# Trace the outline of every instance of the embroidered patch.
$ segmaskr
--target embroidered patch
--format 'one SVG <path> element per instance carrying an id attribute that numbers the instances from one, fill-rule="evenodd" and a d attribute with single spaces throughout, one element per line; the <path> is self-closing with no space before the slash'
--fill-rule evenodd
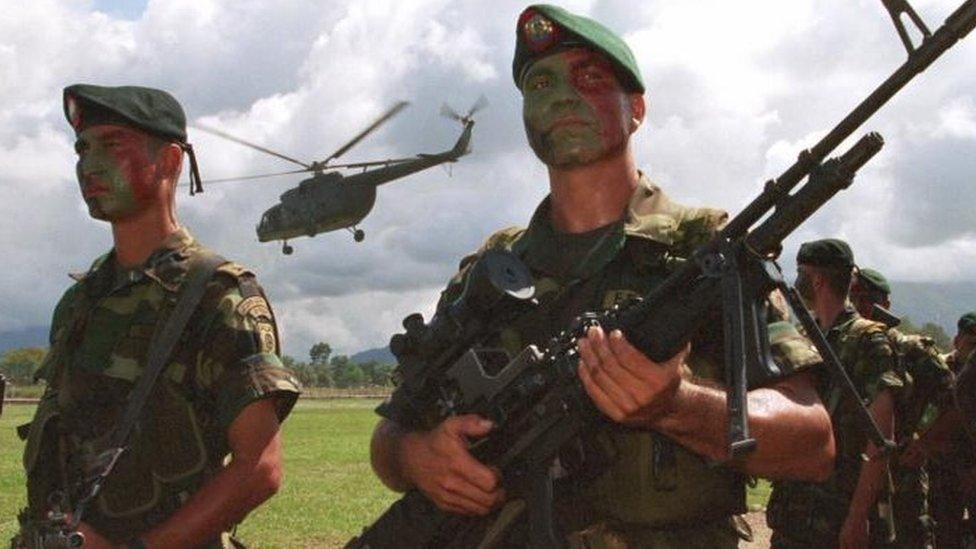
<path id="1" fill-rule="evenodd" d="M 236 308 L 236 313 L 245 318 L 251 318 L 255 320 L 265 319 L 270 320 L 273 318 L 269 307 L 266 300 L 260 296 L 252 296 L 241 301 Z"/>

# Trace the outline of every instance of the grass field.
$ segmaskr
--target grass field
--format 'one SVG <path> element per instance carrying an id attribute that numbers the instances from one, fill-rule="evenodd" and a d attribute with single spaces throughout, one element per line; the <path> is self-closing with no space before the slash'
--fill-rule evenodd
<path id="1" fill-rule="evenodd" d="M 377 417 L 372 411 L 378 401 L 365 399 L 343 399 L 323 401 L 301 401 L 284 427 L 286 451 L 286 481 L 281 492 L 249 517 L 239 529 L 240 537 L 252 547 L 339 547 L 397 498 L 384 488 L 371 472 L 368 460 L 368 440 Z M 33 406 L 7 406 L 0 421 L 0 547 L 13 535 L 16 524 L 15 516 L 24 499 L 24 478 L 20 460 L 23 444 L 16 436 L 14 427 L 30 420 Z M 748 494 L 750 507 L 763 506 L 768 495 L 768 485 L 761 483 Z"/>

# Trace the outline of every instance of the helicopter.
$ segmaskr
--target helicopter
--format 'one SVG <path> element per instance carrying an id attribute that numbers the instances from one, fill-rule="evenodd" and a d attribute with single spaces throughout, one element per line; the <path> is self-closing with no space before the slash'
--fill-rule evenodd
<path id="1" fill-rule="evenodd" d="M 309 236 L 344 229 L 351 233 L 355 242 L 363 242 L 366 233 L 357 226 L 371 211 L 376 200 L 377 186 L 444 163 L 454 162 L 470 152 L 470 143 L 474 122 L 473 115 L 488 104 L 482 95 L 465 114 L 460 114 L 445 104 L 441 108 L 441 114 L 462 124 L 462 132 L 452 148 L 438 153 L 421 153 L 412 157 L 339 164 L 331 163 L 407 106 L 407 102 L 400 101 L 352 139 L 323 160 L 307 163 L 244 140 L 217 129 L 197 124 L 195 128 L 301 166 L 301 169 L 277 173 L 209 180 L 204 183 L 250 180 L 294 174 L 313 173 L 310 177 L 280 195 L 280 202 L 264 212 L 256 228 L 259 242 L 282 241 L 282 253 L 290 256 L 295 250 L 287 241 L 302 236 Z M 344 175 L 338 169 L 362 169 L 359 173 Z"/>

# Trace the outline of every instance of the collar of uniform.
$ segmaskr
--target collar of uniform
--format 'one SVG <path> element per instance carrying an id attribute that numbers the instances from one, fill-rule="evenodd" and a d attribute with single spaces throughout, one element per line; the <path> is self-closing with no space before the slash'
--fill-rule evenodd
<path id="1" fill-rule="evenodd" d="M 829 330 L 831 332 L 838 329 L 855 318 L 857 314 L 856 310 L 849 304 L 847 304 L 842 311 L 838 314 Z"/>
<path id="2" fill-rule="evenodd" d="M 536 209 L 526 230 L 513 245 L 513 251 L 524 259 L 530 267 L 560 278 L 585 279 L 599 271 L 623 249 L 627 236 L 655 242 L 668 246 L 674 244 L 678 230 L 678 218 L 675 214 L 676 206 L 644 173 L 640 171 L 638 185 L 629 202 L 625 219 L 586 233 L 578 234 L 559 233 L 552 227 L 550 215 L 551 203 L 548 195 Z"/>
<path id="3" fill-rule="evenodd" d="M 677 207 L 664 192 L 647 177 L 643 172 L 639 172 L 639 183 L 629 203 L 624 228 L 625 235 L 657 242 L 671 247 L 677 238 L 679 223 L 679 219 L 676 213 Z"/>
<path id="4" fill-rule="evenodd" d="M 530 268 L 544 273 L 557 279 L 568 280 L 584 280 L 598 272 L 618 254 L 623 247 L 625 240 L 622 220 L 585 233 L 561 233 L 552 226 L 550 214 L 551 208 L 551 197 L 547 196 L 537 208 L 524 232 L 512 246 L 512 251 L 521 257 Z"/>
<path id="5" fill-rule="evenodd" d="M 142 265 L 134 270 L 142 273 L 157 282 L 169 291 L 177 291 L 187 268 L 186 260 L 188 256 L 185 252 L 191 246 L 195 244 L 195 240 L 186 228 L 180 227 L 177 231 L 167 236 L 161 244 Z M 99 257 L 86 273 L 69 273 L 70 277 L 76 281 L 84 283 L 98 293 L 103 293 L 109 291 L 114 280 L 114 265 L 115 249 Z"/>
<path id="6" fill-rule="evenodd" d="M 141 269 L 148 277 L 154 280 L 169 291 L 177 291 L 188 269 L 188 249 L 195 244 L 195 240 L 187 229 L 180 227 L 177 231 L 167 236 L 159 247 L 154 251 L 143 265 Z"/>

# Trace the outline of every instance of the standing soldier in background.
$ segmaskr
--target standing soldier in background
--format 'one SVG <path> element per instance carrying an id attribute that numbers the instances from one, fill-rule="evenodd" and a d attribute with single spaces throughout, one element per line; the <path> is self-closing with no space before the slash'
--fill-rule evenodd
<path id="1" fill-rule="evenodd" d="M 889 483 L 887 459 L 868 439 L 856 413 L 856 404 L 825 377 L 819 385 L 820 395 L 832 417 L 837 453 L 834 472 L 825 483 L 775 482 L 767 510 L 767 521 L 773 530 L 772 547 L 779 549 L 839 547 L 843 549 L 883 545 L 890 535 L 876 511 Z M 897 372 L 897 356 L 884 324 L 862 318 L 847 302 L 855 263 L 850 247 L 839 239 L 824 239 L 803 244 L 798 251 L 796 288 L 811 311 L 862 397 L 870 402 L 870 412 L 887 439 L 893 437 L 896 394 L 905 384 Z"/>
<path id="2" fill-rule="evenodd" d="M 952 440 L 947 454 L 935 456 L 930 461 L 930 472 L 932 488 L 930 500 L 933 518 L 936 522 L 936 534 L 937 548 L 963 548 L 965 538 L 974 539 L 974 514 L 976 510 L 976 446 L 972 436 L 973 417 L 967 417 L 971 429 L 959 429 Z M 947 365 L 957 377 L 966 369 L 974 368 L 976 361 L 976 312 L 970 312 L 961 316 L 957 324 L 957 333 L 953 341 L 954 348 L 945 358 Z M 964 519 L 967 513 L 969 522 L 967 526 Z"/>
<path id="3" fill-rule="evenodd" d="M 901 393 L 896 405 L 896 440 L 902 448 L 927 427 L 936 416 L 951 387 L 952 375 L 931 338 L 915 334 L 904 334 L 895 328 L 901 321 L 889 312 L 891 307 L 891 288 L 886 278 L 876 270 L 864 268 L 858 270 L 851 292 L 851 300 L 860 315 L 865 318 L 885 323 L 889 328 L 889 338 L 895 343 L 899 360 L 899 370 L 912 383 Z M 929 507 L 930 483 L 926 465 L 917 468 L 895 466 L 892 470 L 894 481 L 893 511 L 896 527 L 896 546 L 907 548 L 933 547 L 934 542 L 934 527 Z"/>
<path id="4" fill-rule="evenodd" d="M 579 344 L 579 375 L 588 395 L 608 419 L 601 427 L 568 447 L 558 463 L 573 474 L 560 474 L 555 499 L 557 521 L 572 547 L 731 548 L 739 543 L 732 515 L 745 511 L 744 475 L 816 480 L 827 477 L 833 449 L 828 416 L 817 397 L 810 368 L 821 359 L 788 323 L 781 323 L 775 347 L 791 376 L 771 380 L 749 392 L 749 421 L 758 442 L 755 452 L 722 467 L 710 464 L 728 458 L 728 426 L 721 322 L 707 323 L 689 351 L 657 364 L 629 343 L 622 333 L 593 328 Z M 678 205 L 637 168 L 630 137 L 645 121 L 644 85 L 631 50 L 621 38 L 597 22 L 549 5 L 534 5 L 518 17 L 513 77 L 522 94 L 523 119 L 529 144 L 548 170 L 549 193 L 524 229 L 506 229 L 490 237 L 480 252 L 461 261 L 461 270 L 440 297 L 441 312 L 460 296 L 478 255 L 493 249 L 510 250 L 524 261 L 535 278 L 538 307 L 505 323 L 490 343 L 515 355 L 531 344 L 544 344 L 583 312 L 604 309 L 650 291 L 680 261 L 717 231 L 727 218 L 723 211 Z M 399 491 L 418 489 L 442 510 L 463 515 L 487 515 L 504 505 L 496 516 L 501 523 L 521 502 L 507 501 L 498 472 L 474 459 L 468 443 L 492 431 L 492 422 L 473 414 L 439 420 L 434 401 L 416 402 L 398 392 L 377 411 L 385 417 L 374 430 L 371 452 L 374 471 L 389 488 Z M 505 547 L 525 545 L 518 532 L 506 532 Z M 478 546 L 477 540 L 453 540 L 457 546 Z M 490 326 L 496 319 L 478 318 Z"/>
<path id="5" fill-rule="evenodd" d="M 69 513 L 64 525 L 73 522 L 93 475 L 103 472 L 105 455 L 115 449 L 118 425 L 130 419 L 138 420 L 111 475 L 89 505 L 75 528 L 85 537 L 84 547 L 230 547 L 229 533 L 252 510 L 277 491 L 283 477 L 279 424 L 291 410 L 298 394 L 297 383 L 280 362 L 275 319 L 254 274 L 221 258 L 198 243 L 176 219 L 175 190 L 185 152 L 190 158 L 192 178 L 200 185 L 191 146 L 187 142 L 182 106 L 168 92 L 142 87 L 71 86 L 64 90 L 64 112 L 76 134 L 77 181 L 91 217 L 111 224 L 114 248 L 96 260 L 87 273 L 72 276 L 76 280 L 55 308 L 51 326 L 50 349 L 37 375 L 48 382 L 32 422 L 18 430 L 26 442 L 24 455 L 28 501 L 20 515 L 20 535 L 14 539 L 14 548 L 42 545 L 46 536 L 56 536 L 68 527 L 51 525 L 51 512 Z M 165 367 L 144 400 L 146 413 L 132 414 L 126 403 L 153 362 Z M 182 335 L 170 354 L 155 341 Z M 183 326 L 168 321 L 182 310 L 192 314 Z M 200 300 L 183 300 L 192 291 Z"/>

